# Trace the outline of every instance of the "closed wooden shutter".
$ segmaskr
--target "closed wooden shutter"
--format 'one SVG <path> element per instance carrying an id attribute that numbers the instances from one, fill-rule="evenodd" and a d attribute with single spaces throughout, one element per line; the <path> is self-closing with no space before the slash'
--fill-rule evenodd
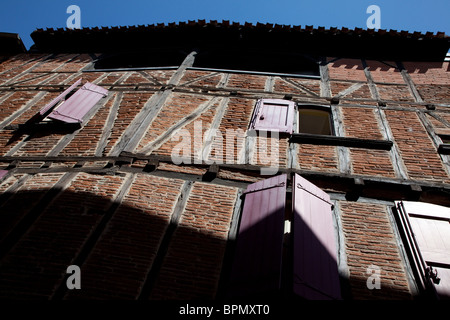
<path id="1" fill-rule="evenodd" d="M 430 284 L 434 286 L 439 299 L 450 299 L 450 208 L 426 203 L 402 201 L 403 207 L 408 216 L 415 240 L 421 255 L 427 267 L 430 267 L 437 272 L 437 277 L 440 281 L 431 281 Z"/>
<path id="2" fill-rule="evenodd" d="M 286 189 L 287 175 L 279 175 L 250 185 L 246 190 L 243 208 L 237 238 L 237 242 L 234 260 L 232 268 L 229 286 L 229 293 L 233 296 L 244 296 L 278 292 L 281 284 L 281 274 L 282 254 L 286 200 Z"/>
<path id="3" fill-rule="evenodd" d="M 291 101 L 279 99 L 260 99 L 255 108 L 254 114 L 249 129 L 269 131 L 275 131 L 292 134 L 293 130 L 293 121 L 294 117 L 295 103 Z"/>
<path id="4" fill-rule="evenodd" d="M 294 293 L 306 299 L 316 300 L 341 299 L 339 276 L 337 262 L 337 250 L 330 197 L 322 190 L 297 174 L 295 174 L 293 184 L 293 236 L 294 262 L 293 266 L 294 280 Z"/>

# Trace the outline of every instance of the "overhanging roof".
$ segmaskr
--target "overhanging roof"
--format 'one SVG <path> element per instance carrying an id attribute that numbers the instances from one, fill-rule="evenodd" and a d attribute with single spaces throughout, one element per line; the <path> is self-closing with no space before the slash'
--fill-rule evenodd
<path id="1" fill-rule="evenodd" d="M 18 34 L 14 33 L 8 33 L 0 32 L 0 54 L 14 54 L 26 52 L 26 49 L 21 39 Z"/>
<path id="2" fill-rule="evenodd" d="M 425 33 L 389 30 L 367 30 L 359 28 L 352 29 L 342 28 L 330 28 L 306 26 L 291 26 L 259 23 L 255 24 L 247 23 L 243 24 L 226 21 L 221 22 L 200 20 L 185 22 L 142 26 L 89 28 L 75 29 L 37 29 L 30 35 L 35 43 L 34 50 L 45 52 L 110 52 L 114 51 L 171 50 L 175 49 L 184 51 L 217 49 L 232 50 L 250 49 L 273 50 L 287 52 L 303 53 L 320 56 L 358 58 L 385 60 L 420 61 L 443 61 L 450 46 L 450 38 L 441 32 L 434 34 L 430 32 Z"/>

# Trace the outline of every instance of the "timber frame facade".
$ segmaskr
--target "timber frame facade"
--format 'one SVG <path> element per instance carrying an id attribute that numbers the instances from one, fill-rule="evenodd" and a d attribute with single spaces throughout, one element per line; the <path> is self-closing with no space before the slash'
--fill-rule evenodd
<path id="1" fill-rule="evenodd" d="M 0 297 L 24 299 L 220 299 L 229 295 L 228 281 L 233 272 L 234 254 L 239 245 L 240 226 L 248 187 L 271 177 L 260 173 L 267 165 L 267 146 L 276 146 L 277 156 L 268 160 L 277 169 L 272 175 L 287 175 L 286 208 L 291 205 L 295 175 L 301 176 L 330 196 L 341 298 L 346 299 L 424 299 L 433 296 L 417 275 L 399 218 L 396 201 L 420 201 L 450 207 L 450 157 L 445 139 L 450 133 L 450 89 L 449 62 L 444 60 L 450 41 L 443 35 L 361 30 L 310 28 L 200 21 L 168 25 L 72 30 L 36 30 L 32 35 L 36 45 L 28 52 L 4 55 L 0 66 L 0 288 Z M 316 105 L 329 110 L 332 129 L 330 136 L 297 132 L 276 136 L 253 134 L 248 128 L 258 101 L 262 99 L 279 99 L 296 103 L 292 127 L 297 128 L 299 108 Z M 77 126 L 55 121 L 26 124 L 35 114 L 78 80 L 104 88 L 109 92 L 87 112 Z M 292 291 L 292 255 L 283 256 L 278 291 L 269 294 L 300 298 Z M 179 133 L 191 133 L 190 156 L 175 164 L 173 154 L 182 138 Z M 68 265 L 81 267 L 82 290 L 70 290 L 66 285 Z M 230 159 L 218 151 L 230 149 L 212 133 L 234 131 Z M 230 69 L 241 65 L 239 52 L 255 60 L 250 70 Z M 382 288 L 369 288 L 368 280 L 375 265 Z M 289 72 L 288 63 L 298 61 L 297 70 Z M 285 65 L 272 60 L 287 55 Z M 267 44 L 276 47 L 261 54 Z M 213 61 L 218 57 L 229 59 L 222 63 Z M 285 236 L 283 244 L 289 246 L 290 236 Z M 290 221 L 290 209 L 286 209 L 286 221 Z M 201 139 L 194 138 L 199 129 Z"/>

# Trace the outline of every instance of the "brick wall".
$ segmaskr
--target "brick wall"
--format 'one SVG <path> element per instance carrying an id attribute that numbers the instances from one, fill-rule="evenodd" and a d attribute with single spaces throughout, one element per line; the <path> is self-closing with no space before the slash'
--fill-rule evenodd
<path id="1" fill-rule="evenodd" d="M 394 236 L 392 226 L 388 214 L 388 208 L 384 205 L 378 205 L 367 203 L 357 203 L 344 201 L 340 201 L 339 204 L 345 241 L 345 249 L 347 257 L 348 268 L 350 274 L 349 279 L 351 294 L 355 299 L 379 299 L 383 300 L 390 299 L 411 299 L 411 291 L 405 274 L 405 270 L 398 244 Z M 367 269 L 374 265 L 380 269 L 380 289 L 374 289 L 370 290 L 367 286 L 367 279 L 373 273 L 367 273 Z"/>
<path id="2" fill-rule="evenodd" d="M 81 72 L 89 68 L 93 57 L 88 55 L 66 54 L 51 55 L 21 54 L 0 63 L 0 155 L 17 157 L 59 155 L 69 159 L 47 164 L 44 159 L 14 163 L 12 176 L 0 182 L 0 210 L 0 244 L 5 248 L 0 265 L 0 295 L 46 298 L 56 295 L 67 298 L 116 298 L 135 299 L 142 294 L 155 299 L 215 298 L 217 291 L 238 188 L 264 178 L 258 172 L 229 167 L 220 169 L 212 183 L 199 182 L 208 170 L 208 166 L 182 165 L 162 161 L 154 174 L 147 166 L 148 158 L 154 155 L 170 156 L 179 141 L 171 139 L 182 130 L 193 134 L 196 121 L 201 121 L 203 138 L 208 129 L 218 129 L 225 139 L 227 129 L 239 134 L 232 144 L 232 164 L 263 165 L 265 146 L 275 142 L 262 138 L 245 137 L 257 99 L 291 96 L 294 101 L 307 104 L 330 105 L 329 97 L 339 96 L 339 103 L 335 104 L 339 135 L 349 138 L 380 140 L 391 139 L 394 145 L 391 151 L 329 145 L 290 144 L 287 137 L 278 138 L 279 156 L 276 163 L 281 169 L 294 168 L 310 174 L 323 175 L 319 186 L 344 195 L 348 188 L 326 178 L 361 176 L 376 181 L 387 179 L 396 183 L 424 183 L 449 185 L 448 158 L 440 154 L 423 120 L 428 119 L 432 131 L 448 129 L 450 88 L 448 64 L 403 62 L 413 86 L 407 82 L 396 63 L 350 59 L 328 59 L 329 80 L 303 78 L 185 70 L 178 81 L 169 90 L 165 87 L 173 78 L 175 70 L 105 71 Z M 356 299 L 410 299 L 411 295 L 403 261 L 387 206 L 381 205 L 373 192 L 374 198 L 354 201 L 339 201 L 352 297 Z M 93 114 L 78 131 L 67 132 L 18 132 L 7 126 L 24 124 L 67 86 L 81 78 L 109 89 L 109 96 L 99 102 Z M 141 133 L 132 152 L 142 157 L 125 164 L 99 159 L 84 163 L 69 157 L 120 156 L 138 128 Z M 82 261 L 82 291 L 64 291 L 65 268 L 74 261 Z M 204 139 L 196 145 L 192 139 L 191 152 L 206 149 L 210 159 L 226 162 L 226 141 L 213 137 L 209 150 Z M 368 290 L 366 284 L 368 263 L 381 266 L 382 290 Z M 181 210 L 177 226 L 170 235 L 170 223 L 181 197 L 187 196 L 185 208 Z M 155 112 L 146 127 L 139 127 L 145 116 L 143 108 L 150 105 L 148 112 Z M 2 159 L 0 170 L 8 167 L 12 161 Z M 188 180 L 192 184 L 187 194 L 181 195 Z M 436 104 L 436 110 L 426 110 L 425 104 Z M 63 189 L 59 194 L 55 188 L 59 180 Z M 119 203 L 113 203 L 117 196 L 124 197 Z M 167 132 L 172 126 L 177 131 Z"/>
<path id="3" fill-rule="evenodd" d="M 193 187 L 187 200 L 186 206 L 174 235 L 163 263 L 161 272 L 152 294 L 151 299 L 174 299 L 178 300 L 193 299 L 210 299 L 215 297 L 219 281 L 222 262 L 225 251 L 228 234 L 236 196 L 236 188 L 213 186 L 197 182 Z"/>

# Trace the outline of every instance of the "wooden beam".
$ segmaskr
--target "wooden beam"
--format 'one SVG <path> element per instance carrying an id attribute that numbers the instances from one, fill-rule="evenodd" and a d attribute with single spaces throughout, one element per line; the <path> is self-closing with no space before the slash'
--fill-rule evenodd
<path id="1" fill-rule="evenodd" d="M 206 181 L 210 182 L 214 180 L 217 176 L 219 171 L 219 166 L 216 164 L 212 164 L 208 169 L 208 170 L 202 177 L 202 181 Z"/>
<path id="2" fill-rule="evenodd" d="M 117 157 L 111 156 L 61 156 L 55 155 L 57 156 L 0 156 L 0 162 L 12 162 L 16 161 L 23 162 L 44 162 L 48 161 L 53 162 L 72 162 L 85 161 L 89 162 L 104 161 L 119 161 L 128 163 L 132 163 L 132 158 L 128 157 L 121 156 Z"/>
<path id="3" fill-rule="evenodd" d="M 148 300 L 151 296 L 152 291 L 155 285 L 163 265 L 163 263 L 168 252 L 170 244 L 174 234 L 177 229 L 184 211 L 191 191 L 193 187 L 193 183 L 190 181 L 186 181 L 181 188 L 180 193 L 172 213 L 169 224 L 166 229 L 158 248 L 155 258 L 149 271 L 138 298 L 140 300 Z"/>
<path id="4" fill-rule="evenodd" d="M 134 180 L 134 175 L 128 175 L 124 180 L 117 194 L 107 209 L 102 212 L 102 218 L 98 224 L 93 226 L 93 230 L 90 234 L 88 238 L 84 243 L 82 247 L 78 252 L 74 259 L 72 260 L 72 264 L 79 266 L 82 266 L 92 251 L 105 230 L 109 222 L 112 218 L 114 214 L 121 205 L 124 198 L 130 189 L 132 184 Z M 50 298 L 50 300 L 59 300 L 63 298 L 68 289 L 65 281 L 62 281 L 53 294 Z"/>
<path id="5" fill-rule="evenodd" d="M 338 155 L 339 171 L 344 174 L 349 174 L 351 171 L 351 164 L 350 153 L 349 149 L 338 145 L 337 149 Z M 341 137 L 345 137 L 345 132 L 344 128 L 343 119 L 339 105 L 332 104 L 330 107 L 332 115 L 333 125 L 334 130 L 337 136 Z"/>
<path id="6" fill-rule="evenodd" d="M 320 96 L 323 97 L 328 97 L 328 98 L 332 96 L 330 82 L 328 66 L 326 59 L 327 58 L 323 58 L 319 66 L 319 70 L 321 78 L 320 87 Z"/>
<path id="7" fill-rule="evenodd" d="M 361 88 L 364 84 L 365 83 L 355 83 L 353 84 L 347 88 L 338 93 L 339 94 L 334 95 L 332 99 L 340 99 L 340 98 L 345 96 Z"/>
<path id="8" fill-rule="evenodd" d="M 139 113 L 133 120 L 122 135 L 118 143 L 114 147 L 110 154 L 111 156 L 117 156 L 126 149 L 126 151 L 132 152 L 141 139 L 143 134 L 147 129 L 151 122 L 159 112 L 166 100 L 170 95 L 172 91 L 170 90 L 166 90 L 164 91 L 160 91 L 153 95 L 144 105 L 144 106 Z"/>
<path id="9" fill-rule="evenodd" d="M 406 83 L 411 94 L 414 98 L 416 102 L 423 102 L 423 100 L 414 83 L 401 61 L 400 61 L 396 63 L 405 82 Z"/>
<path id="10" fill-rule="evenodd" d="M 111 135 L 115 120 L 116 120 L 120 106 L 123 97 L 123 93 L 119 92 L 116 97 L 113 105 L 109 113 L 105 124 L 99 141 L 96 148 L 95 155 L 96 156 L 102 156 L 103 153 L 108 143 L 108 139 Z"/>
<path id="11" fill-rule="evenodd" d="M 389 151 L 392 147 L 393 143 L 392 141 L 384 140 L 361 139 L 357 138 L 347 137 L 343 137 L 324 135 L 320 135 L 301 133 L 293 133 L 290 139 L 290 142 L 302 143 L 303 144 L 326 145 L 340 146 L 358 148 L 372 149 L 381 150 L 385 150 Z"/>
<path id="12" fill-rule="evenodd" d="M 152 142 L 143 148 L 140 152 L 147 154 L 152 152 L 153 150 L 157 149 L 168 140 L 172 137 L 177 130 L 191 123 L 200 116 L 204 112 L 210 108 L 216 103 L 218 102 L 218 98 L 216 97 L 202 104 L 195 110 L 190 114 L 186 116 L 177 123 L 172 126 L 166 130 L 163 134 L 159 136 Z M 203 137 L 199 137 L 202 139 L 203 141 Z"/>
<path id="13" fill-rule="evenodd" d="M 159 112 L 172 92 L 174 86 L 178 85 L 186 69 L 193 65 L 197 53 L 194 51 L 188 55 L 169 81 L 167 87 L 163 89 L 164 91 L 155 98 L 153 96 L 140 112 L 138 116 L 128 128 L 123 135 L 121 141 L 116 146 L 112 152 L 112 155 L 117 155 L 124 151 L 132 152 L 137 146 L 153 120 Z"/>
<path id="14" fill-rule="evenodd" d="M 211 152 L 211 148 L 213 144 L 215 135 L 219 129 L 221 123 L 227 109 L 229 101 L 229 97 L 225 97 L 220 101 L 219 105 L 216 109 L 214 117 L 206 136 L 202 148 L 201 155 L 203 160 L 208 160 Z"/>
<path id="15" fill-rule="evenodd" d="M 408 179 L 408 175 L 407 172 L 406 167 L 400 154 L 397 144 L 394 143 L 390 152 L 391 161 L 393 165 L 394 171 L 397 177 L 403 179 Z M 394 137 L 386 117 L 384 110 L 378 106 L 377 109 L 379 118 L 377 118 L 382 129 L 381 132 L 385 139 L 391 141 L 395 141 Z"/>
<path id="16" fill-rule="evenodd" d="M 374 100 L 378 101 L 380 100 L 380 96 L 378 90 L 374 81 L 371 75 L 369 68 L 365 59 L 361 59 L 362 64 L 364 69 L 364 73 L 367 79 L 370 92 L 371 92 L 371 95 Z"/>
<path id="17" fill-rule="evenodd" d="M 296 82 L 291 80 L 284 77 L 281 78 L 281 79 L 286 82 L 299 89 L 305 92 L 308 96 L 312 96 L 317 98 L 321 97 L 319 95 L 314 92 L 310 90 L 304 86 Z"/>

